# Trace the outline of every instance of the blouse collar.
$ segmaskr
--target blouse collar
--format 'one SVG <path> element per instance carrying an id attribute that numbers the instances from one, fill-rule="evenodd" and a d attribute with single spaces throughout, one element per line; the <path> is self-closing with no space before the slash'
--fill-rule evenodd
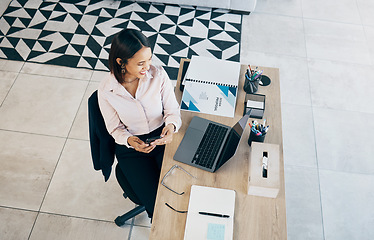
<path id="1" fill-rule="evenodd" d="M 125 94 L 127 92 L 123 86 L 118 82 L 113 73 L 110 74 L 109 85 L 109 91 L 111 91 L 114 93 L 121 95 Z M 153 78 L 153 66 L 151 66 L 151 67 L 146 73 L 144 77 L 139 81 L 139 85 L 141 83 L 143 83 Z"/>

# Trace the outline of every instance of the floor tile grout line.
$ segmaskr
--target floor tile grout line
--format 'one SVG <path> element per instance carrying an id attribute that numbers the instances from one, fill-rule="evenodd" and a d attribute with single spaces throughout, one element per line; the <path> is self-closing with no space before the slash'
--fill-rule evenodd
<path id="1" fill-rule="evenodd" d="M 318 183 L 319 193 L 320 205 L 321 215 L 322 227 L 323 239 L 325 240 L 325 230 L 323 213 L 322 194 L 321 189 L 320 174 L 320 170 L 318 160 L 317 140 L 316 137 L 315 126 L 314 119 L 315 121 L 314 114 L 314 109 L 313 106 L 311 110 L 312 118 L 313 130 L 314 140 L 314 144 L 316 163 L 317 169 Z M 309 72 L 309 67 L 308 70 Z"/>
<path id="2" fill-rule="evenodd" d="M 290 58 L 303 59 L 308 59 L 304 56 L 300 56 L 292 55 L 271 52 L 267 52 L 255 50 L 249 49 L 248 52 L 251 52 L 263 54 L 267 54 L 278 57 L 286 57 Z"/>
<path id="3" fill-rule="evenodd" d="M 291 15 L 283 14 L 279 14 L 268 12 L 263 11 L 259 10 L 256 10 L 252 12 L 251 11 L 250 15 L 253 14 L 257 14 L 270 15 L 284 17 L 297 18 L 301 19 L 303 17 L 299 16 Z"/>
<path id="4" fill-rule="evenodd" d="M 128 236 L 128 240 L 131 240 L 132 233 L 134 226 L 135 218 L 132 218 L 131 223 L 131 225 Z"/>
<path id="5" fill-rule="evenodd" d="M 313 105 L 301 104 L 286 102 L 282 102 L 281 105 L 284 106 L 282 105 L 287 106 L 285 105 L 293 106 L 302 107 L 309 108 L 313 107 L 311 106 Z"/>
<path id="6" fill-rule="evenodd" d="M 32 132 L 19 131 L 19 130 L 8 129 L 0 128 L 0 131 L 4 131 L 11 132 L 19 133 L 28 134 L 41 136 L 48 137 L 53 137 L 63 139 L 67 138 L 65 136 L 61 136 L 51 135 L 38 133 Z"/>
<path id="7" fill-rule="evenodd" d="M 134 227 L 137 227 L 146 228 L 150 229 L 151 227 L 140 225 L 132 225 L 131 230 L 130 228 L 129 236 L 128 240 L 131 240 L 132 235 Z"/>
<path id="8" fill-rule="evenodd" d="M 44 195 L 40 204 L 38 212 L 34 222 L 31 229 L 30 234 L 28 238 L 29 240 L 33 231 L 37 220 L 41 212 L 41 208 L 42 208 L 45 198 L 47 194 L 52 181 L 56 170 L 60 160 L 65 148 L 68 138 L 66 137 L 62 148 L 56 163 L 47 187 L 45 191 Z"/>
<path id="9" fill-rule="evenodd" d="M 294 167 L 303 169 L 308 170 L 318 170 L 317 167 L 309 166 L 298 165 L 292 164 L 284 164 L 285 166 L 290 167 Z"/>
<path id="10" fill-rule="evenodd" d="M 255 14 L 259 14 L 276 16 L 294 18 L 298 18 L 304 20 L 321 21 L 331 23 L 345 24 L 359 26 L 363 25 L 361 21 L 361 23 L 354 23 L 348 22 L 336 21 L 328 19 L 322 19 L 310 17 L 305 17 L 303 16 L 303 12 L 301 9 L 301 16 L 295 16 L 284 14 L 277 14 L 268 12 L 258 11 L 252 12 Z M 369 26 L 371 25 L 366 25 Z M 301 4 L 302 6 L 302 3 Z"/>
<path id="11" fill-rule="evenodd" d="M 312 105 L 301 104 L 285 102 L 280 103 L 283 105 L 299 106 L 300 107 L 320 109 L 333 111 L 337 111 L 353 113 L 365 114 L 370 115 L 374 115 L 374 112 L 368 112 L 352 110 L 348 109 L 336 108 L 332 107 L 328 107 L 316 105 L 310 104 Z"/>
<path id="12" fill-rule="evenodd" d="M 75 81 L 88 82 L 91 80 L 85 79 L 80 79 L 68 77 L 60 76 L 49 75 L 37 73 L 26 73 L 22 72 L 24 73 L 19 73 L 22 74 L 35 76 L 39 76 L 51 78 L 56 78 L 70 80 Z"/>
<path id="13" fill-rule="evenodd" d="M 35 226 L 37 220 L 41 212 L 41 210 L 52 181 L 55 173 L 57 169 L 59 162 L 64 151 L 68 140 L 69 140 L 69 136 L 75 121 L 80 107 L 82 103 L 86 92 L 89 86 L 89 82 L 87 82 L 86 88 L 83 94 L 80 102 L 74 117 L 67 135 L 65 138 L 65 140 L 62 148 L 56 163 L 47 187 L 41 202 L 40 205 L 37 215 L 31 229 L 28 239 L 30 239 L 31 236 Z M 92 78 L 92 73 L 91 76 Z"/>
<path id="14" fill-rule="evenodd" d="M 335 111 L 340 111 L 345 112 L 356 113 L 372 115 L 374 114 L 374 112 L 370 112 L 358 111 L 346 109 L 337 108 L 329 107 L 325 107 L 316 105 L 312 105 L 313 108 L 317 109 L 321 109 Z"/>
<path id="15" fill-rule="evenodd" d="M 362 16 L 362 14 L 360 10 L 359 5 L 357 1 L 358 0 L 355 0 L 355 3 L 359 14 L 361 25 L 364 27 Z"/>
<path id="16" fill-rule="evenodd" d="M 13 210 L 24 211 L 37 213 L 39 211 L 37 210 L 33 210 L 24 208 L 14 207 L 10 206 L 0 205 L 0 208 L 12 209 Z"/>
<path id="17" fill-rule="evenodd" d="M 72 137 L 68 137 L 69 140 L 73 140 L 82 141 L 88 142 L 91 140 L 87 139 L 84 139 Z"/>
<path id="18" fill-rule="evenodd" d="M 61 150 L 60 154 L 58 158 L 50 178 L 48 185 L 46 189 L 38 210 L 37 213 L 35 220 L 31 228 L 29 236 L 27 239 L 30 239 L 32 233 L 34 229 L 36 222 L 37 221 L 39 216 L 41 212 L 41 209 L 43 205 L 45 198 L 47 194 L 55 173 L 62 154 L 65 148 L 67 140 L 67 138 L 66 138 Z"/>
<path id="19" fill-rule="evenodd" d="M 292 167 L 300 168 L 303 169 L 308 170 L 306 169 L 313 170 L 319 170 L 328 171 L 336 173 L 350 174 L 355 175 L 361 175 L 370 176 L 374 176 L 374 173 L 369 173 L 351 172 L 345 171 L 333 169 L 325 168 L 320 168 L 309 166 L 298 165 L 292 164 L 285 164 L 285 166 Z"/>
<path id="20" fill-rule="evenodd" d="M 364 32 L 366 43 L 366 44 L 370 43 L 369 42 L 367 31 L 365 25 L 363 23 L 362 15 L 357 0 L 355 1 L 356 3 L 359 14 L 362 27 Z M 373 58 L 374 60 L 374 58 L 373 54 L 369 52 L 371 65 L 373 65 L 374 63 Z M 368 44 L 367 46 L 368 48 L 369 49 L 370 49 Z"/>
<path id="21" fill-rule="evenodd" d="M 106 220 L 95 218 L 85 217 L 74 215 L 57 213 L 45 211 L 33 210 L 24 208 L 20 208 L 16 207 L 6 206 L 0 205 L 0 208 L 12 209 L 13 210 L 31 212 L 36 213 L 41 214 L 39 213 L 45 214 L 57 216 L 68 217 L 74 218 L 87 220 L 94 221 L 104 222 L 109 223 L 113 223 L 113 221 L 111 220 Z M 133 225 L 133 223 L 125 223 L 125 225 Z M 145 226 L 140 225 L 138 226 L 146 227 L 148 226 Z M 134 225 L 137 226 L 139 225 Z"/>
<path id="22" fill-rule="evenodd" d="M 31 211 L 37 213 L 35 220 L 30 231 L 30 233 L 28 238 L 29 240 L 31 236 L 40 213 L 44 213 L 46 214 L 64 216 L 90 220 L 97 221 L 107 222 L 109 223 L 113 221 L 111 221 L 96 219 L 87 218 L 76 216 L 53 213 L 52 213 L 41 211 L 45 198 L 51 183 L 53 179 L 54 174 L 56 170 L 61 157 L 64 151 L 66 144 L 69 139 L 74 139 L 76 138 L 70 138 L 69 136 L 70 134 L 78 113 L 79 109 L 84 101 L 84 97 L 88 89 L 90 82 L 96 82 L 92 80 L 92 78 L 94 73 L 91 69 L 91 75 L 89 79 L 90 80 L 74 79 L 71 80 L 80 80 L 88 83 L 87 84 L 87 85 L 78 108 L 77 113 L 76 113 L 69 131 L 66 137 L 42 134 L 27 132 L 17 131 L 6 129 L 0 129 L 0 130 L 12 132 L 16 132 L 43 136 L 63 138 L 66 139 L 64 143 L 56 164 L 50 180 L 43 198 L 41 204 L 39 208 L 39 210 L 34 210 L 18 209 L 20 210 Z M 17 75 L 15 80 L 12 85 L 13 86 L 17 79 L 20 74 L 25 63 L 24 61 L 21 68 L 17 73 Z M 33 75 L 47 76 L 49 75 L 37 74 L 34 73 Z M 134 221 L 132 221 L 131 225 L 130 223 L 131 228 L 131 230 L 134 225 Z M 88 141 L 90 140 L 82 139 L 76 139 L 77 140 Z M 10 88 L 7 94 L 9 94 Z M 127 222 L 126 225 L 130 225 Z M 53 77 L 55 76 L 51 76 L 49 77 Z M 26 73 L 29 74 L 31 73 Z M 5 100 L 6 96 L 4 99 Z"/>
<path id="23" fill-rule="evenodd" d="M 24 61 L 22 64 L 22 66 L 18 72 L 17 73 L 16 77 L 13 82 L 11 86 L 7 92 L 3 100 L 0 105 L 0 109 L 3 105 L 3 104 L 6 100 L 6 99 L 8 96 L 11 90 L 15 84 L 17 80 L 20 75 L 22 69 L 25 63 Z"/>
<path id="24" fill-rule="evenodd" d="M 49 135 L 33 133 L 24 132 L 7 130 L 5 129 L 0 129 L 1 130 L 5 131 L 18 132 L 22 133 L 39 135 L 53 137 L 66 138 L 59 156 L 50 180 L 45 193 L 43 197 L 42 201 L 40 205 L 39 210 L 35 211 L 37 214 L 29 234 L 28 239 L 30 239 L 32 233 L 35 226 L 37 220 L 39 216 L 40 212 L 41 209 L 47 193 L 52 180 L 57 167 L 62 154 L 69 136 L 71 129 L 76 118 L 77 112 L 72 123 L 72 125 L 66 137 L 53 136 Z M 25 66 L 25 61 L 24 63 L 23 61 L 22 66 L 18 72 L 16 77 L 0 105 L 1 108 L 3 104 L 6 100 L 11 90 L 18 79 L 24 66 Z M 84 94 L 83 96 L 80 104 L 80 106 L 83 101 Z M 87 91 L 88 85 L 89 84 L 87 84 L 85 92 Z M 35 74 L 36 75 L 38 75 L 45 76 L 40 74 Z M 93 73 L 91 72 L 91 79 Z"/>
<path id="25" fill-rule="evenodd" d="M 68 80 L 77 81 L 88 82 L 91 80 L 87 79 L 83 79 L 75 78 L 64 76 L 48 75 L 49 74 L 39 73 L 34 73 L 24 72 L 20 72 L 20 74 L 30 75 L 35 76 L 39 76 L 53 78 L 59 78 Z M 63 70 L 67 70 L 69 69 L 65 69 Z M 67 66 L 66 68 L 68 68 Z"/>
<path id="26" fill-rule="evenodd" d="M 74 215 L 65 214 L 49 212 L 45 211 L 39 211 L 39 213 L 44 214 L 51 215 L 55 216 L 68 217 L 79 219 L 87 220 L 92 221 L 103 222 L 111 224 L 115 222 L 111 220 L 106 220 L 95 218 L 85 217 Z M 132 224 L 126 223 L 124 224 L 126 225 L 130 225 Z"/>
<path id="27" fill-rule="evenodd" d="M 318 156 L 316 139 L 315 124 L 314 117 L 312 93 L 310 77 L 310 72 L 309 63 L 307 60 L 307 64 L 308 80 L 310 97 L 311 109 L 311 114 L 313 130 L 314 144 L 315 158 L 317 171 L 318 183 L 319 198 L 320 204 L 321 218 L 320 216 L 322 227 L 322 236 L 323 240 L 325 240 L 325 230 L 323 214 L 322 198 L 321 189 L 320 174 L 318 160 Z M 305 51 L 307 59 L 308 59 L 307 42 L 306 34 L 305 29 L 305 21 L 303 9 L 302 1 L 300 1 L 302 12 L 301 10 L 302 18 L 303 29 L 304 33 Z"/>
<path id="28" fill-rule="evenodd" d="M 5 59 L 0 58 L 0 60 L 18 62 L 22 62 L 22 66 L 19 71 L 15 72 L 16 71 L 9 71 L 4 69 L 0 69 L 0 71 L 18 73 L 17 78 L 19 74 L 21 74 L 36 75 L 46 77 L 53 77 L 67 79 L 72 80 L 85 81 L 89 81 L 92 77 L 94 71 L 103 72 L 109 72 L 105 70 L 93 69 L 86 68 L 72 67 L 60 65 L 56 65 L 43 63 L 37 62 L 24 61 Z M 40 72 L 22 72 L 22 70 L 27 63 L 35 64 L 40 66 L 51 67 L 51 68 L 55 67 L 60 69 L 61 70 L 70 70 L 72 69 L 82 71 L 90 72 L 91 76 L 90 75 L 89 79 L 83 78 L 77 78 L 65 76 L 58 76 Z"/>
<path id="29" fill-rule="evenodd" d="M 312 57 L 300 56 L 284 54 L 278 53 L 268 52 L 253 50 L 249 49 L 248 52 L 252 52 L 262 54 L 268 54 L 272 56 L 279 57 L 283 57 L 299 59 L 303 59 L 309 62 L 310 61 L 316 60 L 317 61 L 327 61 L 335 63 L 343 64 L 347 64 L 347 63 L 364 67 L 372 67 L 373 64 L 364 64 L 362 63 L 345 61 L 333 59 L 328 59 Z M 304 38 L 305 36 L 305 31 L 304 33 Z"/>

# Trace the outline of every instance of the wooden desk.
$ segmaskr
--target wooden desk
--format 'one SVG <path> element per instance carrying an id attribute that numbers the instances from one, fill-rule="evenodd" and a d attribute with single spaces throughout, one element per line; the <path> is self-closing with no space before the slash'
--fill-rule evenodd
<path id="1" fill-rule="evenodd" d="M 188 206 L 191 184 L 230 189 L 236 190 L 236 197 L 234 227 L 234 240 L 241 240 L 251 239 L 262 240 L 286 239 L 286 217 L 284 175 L 280 95 L 279 76 L 279 70 L 274 68 L 258 67 L 264 70 L 264 75 L 269 76 L 272 82 L 269 86 L 259 88 L 258 93 L 266 95 L 265 117 L 270 127 L 265 139 L 266 143 L 280 144 L 280 190 L 276 199 L 247 195 L 247 191 L 250 148 L 247 143 L 250 128 L 247 126 L 235 158 L 228 161 L 214 174 L 173 160 L 174 154 L 192 118 L 196 113 L 181 111 L 183 124 L 179 132 L 174 137 L 173 142 L 166 147 L 160 180 L 171 167 L 176 164 L 182 167 L 198 179 L 193 178 L 179 170 L 175 170 L 167 179 L 167 185 L 178 191 L 186 193 L 180 196 L 170 191 L 160 184 L 158 190 L 150 238 L 156 240 L 178 240 L 183 239 L 186 219 L 186 214 L 176 212 L 165 206 L 166 202 L 178 210 L 187 210 Z M 231 126 L 243 116 L 245 94 L 243 90 L 244 80 L 244 74 L 247 66 L 242 64 L 239 83 L 239 91 L 234 119 L 205 114 L 197 114 L 199 116 Z M 181 68 L 178 77 L 178 83 L 176 89 L 176 95 L 179 102 L 183 93 L 179 89 L 179 84 L 181 73 Z"/>

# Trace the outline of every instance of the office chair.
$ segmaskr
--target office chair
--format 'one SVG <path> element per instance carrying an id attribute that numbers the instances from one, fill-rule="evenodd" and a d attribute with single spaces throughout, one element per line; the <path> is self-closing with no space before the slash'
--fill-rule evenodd
<path id="1" fill-rule="evenodd" d="M 104 176 L 105 183 L 109 178 L 114 160 L 115 153 L 114 150 L 115 146 L 115 142 L 112 136 L 107 131 L 98 103 L 97 90 L 88 98 L 89 131 L 89 135 L 91 152 L 94 168 L 96 170 L 101 170 Z M 117 163 L 115 170 L 115 174 L 118 182 L 124 193 L 123 194 L 124 198 L 128 198 L 138 206 L 121 216 L 118 216 L 114 221 L 117 226 L 121 226 L 125 224 L 126 221 L 145 211 L 145 206 L 142 205 L 139 199 L 133 190 L 130 184 Z"/>
<path id="2" fill-rule="evenodd" d="M 127 220 L 132 218 L 145 211 L 145 206 L 143 206 L 128 182 L 125 176 L 120 168 L 118 164 L 117 163 L 115 171 L 117 180 L 123 191 L 124 191 L 123 195 L 126 199 L 128 196 L 130 200 L 140 206 L 138 206 L 126 213 L 121 216 L 119 216 L 114 220 L 117 226 L 121 226 L 124 225 Z"/>

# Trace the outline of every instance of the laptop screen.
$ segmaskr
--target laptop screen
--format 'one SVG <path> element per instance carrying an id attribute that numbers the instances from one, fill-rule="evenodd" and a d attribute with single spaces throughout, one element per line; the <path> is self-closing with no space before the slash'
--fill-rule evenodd
<path id="1" fill-rule="evenodd" d="M 249 115 L 246 115 L 244 116 L 233 126 L 231 131 L 233 131 L 236 135 L 240 139 L 241 136 L 244 131 L 244 130 L 246 126 L 247 120 L 248 122 Z"/>
<path id="2" fill-rule="evenodd" d="M 232 128 L 229 133 L 228 138 L 222 151 L 221 158 L 218 163 L 218 167 L 220 167 L 221 166 L 235 154 L 237 149 L 239 145 L 239 142 L 246 126 L 247 122 L 249 118 L 249 114 L 247 114 L 241 118 Z"/>

